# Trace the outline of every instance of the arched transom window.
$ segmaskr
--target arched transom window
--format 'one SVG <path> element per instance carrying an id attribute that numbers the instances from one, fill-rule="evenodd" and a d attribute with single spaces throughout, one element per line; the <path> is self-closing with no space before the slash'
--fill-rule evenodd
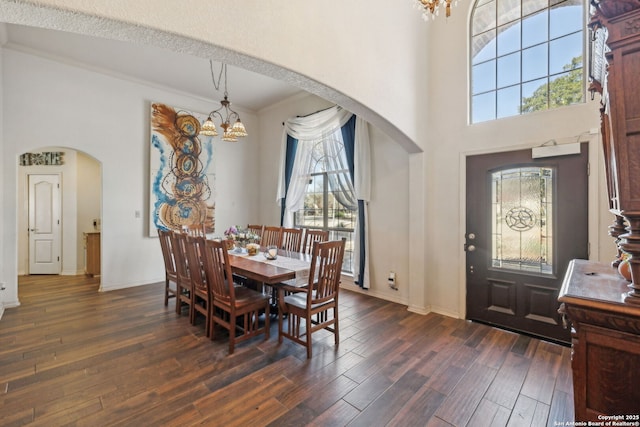
<path id="1" fill-rule="evenodd" d="M 585 92 L 583 62 L 585 17 L 583 0 L 476 0 L 470 21 L 471 47 L 471 122 L 475 123 L 584 102 Z"/>

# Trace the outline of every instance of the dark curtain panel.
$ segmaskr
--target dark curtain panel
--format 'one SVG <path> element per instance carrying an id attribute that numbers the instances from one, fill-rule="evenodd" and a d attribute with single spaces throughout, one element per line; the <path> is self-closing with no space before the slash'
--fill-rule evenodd
<path id="1" fill-rule="evenodd" d="M 286 193 L 288 189 L 290 184 L 292 171 L 295 157 L 297 149 L 298 140 L 294 138 L 287 134 L 287 141 L 285 163 L 285 198 L 281 200 L 281 226 L 283 225 L 283 221 L 284 217 L 286 202 Z"/>
<path id="2" fill-rule="evenodd" d="M 356 115 L 353 115 L 345 125 L 341 128 L 347 161 L 352 182 L 354 182 L 355 146 L 355 133 Z M 359 279 L 364 277 L 365 263 L 366 256 L 365 249 L 365 235 L 364 231 L 365 227 L 364 204 L 364 200 L 358 200 L 358 232 L 360 241 L 355 243 L 360 246 L 360 259 L 359 265 L 354 266 L 354 270 L 358 273 L 357 276 Z M 355 283 L 362 287 L 362 282 L 358 279 Z"/>

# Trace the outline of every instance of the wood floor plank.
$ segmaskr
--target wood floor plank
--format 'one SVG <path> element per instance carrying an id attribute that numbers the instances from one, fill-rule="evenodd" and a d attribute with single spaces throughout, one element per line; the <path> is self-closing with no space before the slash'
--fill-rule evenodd
<path id="1" fill-rule="evenodd" d="M 470 368 L 451 393 L 435 413 L 436 416 L 454 425 L 463 426 L 467 424 L 481 400 L 485 392 L 488 388 L 496 375 L 497 371 L 480 364 L 475 364 Z"/>
<path id="2" fill-rule="evenodd" d="M 486 393 L 485 398 L 497 404 L 509 409 L 513 408 L 520 393 L 528 370 L 531 364 L 531 360 L 523 357 L 514 353 L 510 353 L 499 370 L 494 380 Z"/>
<path id="3" fill-rule="evenodd" d="M 496 403 L 486 399 L 482 399 L 468 424 L 469 426 L 486 427 L 505 427 L 509 420 L 512 411 Z"/>
<path id="4" fill-rule="evenodd" d="M 388 426 L 393 427 L 415 426 L 422 425 L 431 418 L 437 409 L 443 402 L 447 396 L 431 388 L 424 386 L 413 395 L 407 402 L 389 421 Z"/>
<path id="5" fill-rule="evenodd" d="M 426 378 L 413 372 L 408 372 L 395 382 L 370 405 L 355 418 L 349 425 L 356 427 L 359 426 L 386 425 L 394 416 L 419 389 L 424 383 Z"/>
<path id="6" fill-rule="evenodd" d="M 318 416 L 307 425 L 317 427 L 338 427 L 346 425 L 359 414 L 358 410 L 343 400 L 340 400 Z"/>
<path id="7" fill-rule="evenodd" d="M 0 425 L 140 426 L 243 425 L 320 425 L 465 426 L 504 425 L 521 421 L 536 425 L 573 419 L 570 348 L 434 313 L 423 316 L 408 312 L 405 306 L 377 299 L 362 293 L 343 291 L 340 298 L 341 343 L 335 347 L 331 333 L 314 334 L 314 357 L 307 361 L 305 348 L 290 341 L 277 342 L 277 322 L 272 322 L 271 339 L 256 338 L 239 344 L 234 354 L 228 356 L 228 336 L 221 330 L 213 342 L 206 337 L 201 319 L 193 326 L 185 312 L 177 316 L 173 300 L 165 307 L 163 301 L 163 282 L 99 293 L 99 279 L 82 276 L 30 276 L 18 278 L 20 306 L 6 310 L 0 322 Z"/>

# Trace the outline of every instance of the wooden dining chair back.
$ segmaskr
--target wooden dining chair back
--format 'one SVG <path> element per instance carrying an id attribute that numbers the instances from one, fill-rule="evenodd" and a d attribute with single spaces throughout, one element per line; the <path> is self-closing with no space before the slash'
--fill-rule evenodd
<path id="1" fill-rule="evenodd" d="M 264 333 L 266 341 L 269 337 L 269 321 L 270 315 L 269 296 L 242 286 L 235 287 L 228 253 L 224 242 L 206 240 L 203 253 L 205 274 L 210 287 L 213 308 L 211 313 L 209 330 L 211 339 L 215 339 L 215 324 L 221 325 L 229 331 L 229 354 L 233 354 L 237 342 L 244 341 Z M 264 313 L 264 322 L 261 326 L 260 317 Z M 240 318 L 240 324 L 237 323 Z"/>
<path id="2" fill-rule="evenodd" d="M 313 246 L 313 242 L 326 242 L 329 238 L 329 230 L 306 229 L 301 251 L 303 253 L 310 254 Z"/>
<path id="3" fill-rule="evenodd" d="M 313 243 L 312 257 L 308 285 L 304 288 L 299 288 L 283 285 L 278 287 L 280 305 L 278 330 L 279 334 L 279 344 L 286 337 L 306 347 L 307 351 L 307 358 L 312 358 L 312 333 L 324 329 L 333 333 L 335 345 L 339 345 L 338 300 L 340 279 L 346 239 L 337 241 L 317 242 Z M 288 317 L 287 329 L 284 329 L 284 315 Z M 286 295 L 287 290 L 294 293 Z"/>
<path id="4" fill-rule="evenodd" d="M 282 233 L 283 229 L 282 227 L 274 226 L 264 226 L 263 232 L 260 244 L 263 246 L 277 246 L 278 248 L 282 247 L 283 235 Z"/>
<path id="5" fill-rule="evenodd" d="M 177 294 L 177 281 L 178 281 L 175 263 L 172 250 L 171 233 L 169 230 L 165 230 L 157 229 L 165 267 L 165 280 L 164 301 L 164 305 L 167 306 L 169 298 L 175 298 Z"/>
<path id="6" fill-rule="evenodd" d="M 182 228 L 182 232 L 190 236 L 197 237 L 202 237 L 206 238 L 206 229 L 204 224 L 202 223 L 195 223 L 197 224 L 183 225 Z"/>
<path id="7" fill-rule="evenodd" d="M 300 252 L 302 241 L 302 229 L 294 228 L 283 228 L 282 233 L 282 249 L 293 252 Z"/>
<path id="8" fill-rule="evenodd" d="M 247 230 L 253 234 L 254 234 L 260 237 L 261 239 L 263 232 L 264 226 L 262 225 L 249 224 L 247 227 Z"/>
<path id="9" fill-rule="evenodd" d="M 189 277 L 191 281 L 191 288 L 193 295 L 189 311 L 190 315 L 190 320 L 192 324 L 196 324 L 196 316 L 198 312 L 205 317 L 205 334 L 208 338 L 210 334 L 211 296 L 204 271 L 201 254 L 204 250 L 205 239 L 202 237 L 197 237 L 187 236 L 185 244 L 186 248 L 187 263 L 187 267 L 189 271 Z"/>
<path id="10" fill-rule="evenodd" d="M 171 231 L 171 240 L 177 276 L 177 286 L 176 309 L 176 313 L 181 314 L 183 305 L 186 304 L 190 308 L 192 303 L 193 293 L 191 289 L 191 281 L 187 265 L 186 250 L 186 241 L 187 235 L 179 232 Z"/>

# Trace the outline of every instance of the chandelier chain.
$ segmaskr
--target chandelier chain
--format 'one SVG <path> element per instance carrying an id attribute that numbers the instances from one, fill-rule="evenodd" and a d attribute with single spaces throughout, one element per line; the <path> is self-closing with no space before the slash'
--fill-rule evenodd
<path id="1" fill-rule="evenodd" d="M 226 64 L 222 63 L 220 71 L 218 77 L 217 82 L 214 74 L 213 67 L 213 62 L 210 58 L 210 67 L 212 82 L 216 91 L 220 91 L 220 86 L 221 84 L 223 71 L 224 71 L 225 83 L 224 91 L 224 95 L 226 96 L 228 95 L 227 88 L 227 69 Z"/>

